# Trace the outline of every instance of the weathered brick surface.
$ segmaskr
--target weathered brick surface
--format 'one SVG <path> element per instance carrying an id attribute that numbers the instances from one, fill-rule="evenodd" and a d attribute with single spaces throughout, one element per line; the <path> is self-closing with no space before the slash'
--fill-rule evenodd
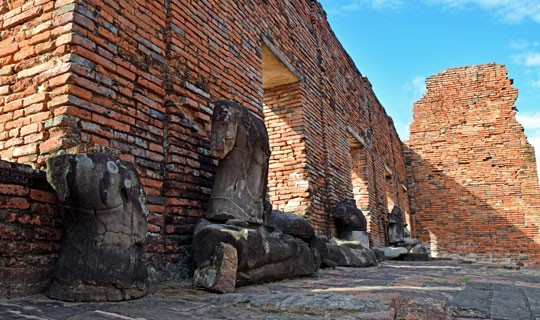
<path id="1" fill-rule="evenodd" d="M 378 101 L 367 79 L 359 73 L 331 30 L 320 4 L 312 0 L 232 1 L 122 1 L 102 0 L 20 1 L 3 4 L 2 29 L 6 36 L 0 44 L 2 68 L 0 72 L 1 113 L 0 118 L 0 157 L 42 168 L 47 157 L 59 150 L 83 144 L 95 144 L 119 150 L 121 158 L 135 163 L 148 193 L 149 223 L 148 251 L 153 268 L 158 271 L 179 268 L 188 260 L 193 224 L 203 215 L 212 185 L 216 162 L 209 155 L 209 135 L 213 101 L 224 98 L 236 100 L 267 121 L 272 141 L 273 152 L 270 175 L 270 194 L 277 207 L 305 215 L 321 233 L 332 234 L 334 224 L 327 208 L 347 197 L 367 195 L 368 199 L 362 206 L 368 212 L 373 245 L 386 244 L 386 217 L 389 201 L 398 204 L 408 213 L 408 202 L 401 186 L 406 182 L 402 148 L 392 122 Z M 261 36 L 265 37 L 302 77 L 293 87 L 263 89 L 262 47 Z M 365 162 L 366 190 L 353 185 L 352 169 L 357 161 Z M 350 131 L 365 142 L 362 151 L 350 151 Z"/>
<path id="2" fill-rule="evenodd" d="M 57 199 L 52 189 L 46 181 L 45 174 L 28 166 L 0 160 L 0 280 L 0 297 L 10 297 L 38 293 L 46 289 L 49 283 L 49 274 L 60 247 L 61 231 L 60 216 L 57 204 Z"/>
<path id="3" fill-rule="evenodd" d="M 269 168 L 269 191 L 270 199 L 275 209 L 305 215 L 309 206 L 309 176 L 306 163 L 306 144 L 304 132 L 304 111 L 302 105 L 302 92 L 298 84 L 290 84 L 267 89 L 264 93 L 264 107 L 265 119 L 272 151 Z"/>
<path id="4" fill-rule="evenodd" d="M 2 39 L 0 43 L 0 63 L 2 67 L 0 74 L 1 97 L 0 102 L 0 157 L 22 163 L 31 163 L 38 167 L 43 164 L 48 151 L 47 146 L 54 141 L 56 145 L 67 146 L 78 141 L 67 139 L 74 135 L 74 128 L 64 127 L 64 135 L 60 139 L 56 134 L 57 128 L 50 126 L 48 121 L 56 116 L 58 111 L 54 101 L 68 90 L 68 80 L 73 65 L 66 44 L 63 40 L 73 32 L 74 25 L 71 23 L 75 6 L 74 1 L 51 1 L 37 0 L 35 1 L 3 1 L 1 25 Z"/>
<path id="5" fill-rule="evenodd" d="M 424 241 L 429 241 L 433 254 L 441 256 L 458 256 L 504 263 L 521 263 L 540 266 L 540 191 L 533 147 L 527 141 L 522 127 L 515 119 L 516 110 L 514 106 L 518 93 L 507 76 L 505 65 L 486 64 L 445 70 L 427 79 L 427 93 L 414 106 L 414 118 L 410 128 L 409 149 L 407 153 L 409 190 L 414 221 L 414 234 Z"/>

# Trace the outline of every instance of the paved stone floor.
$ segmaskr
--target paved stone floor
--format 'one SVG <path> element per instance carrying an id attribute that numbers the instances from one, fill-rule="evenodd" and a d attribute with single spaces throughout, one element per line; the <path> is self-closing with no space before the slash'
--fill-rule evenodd
<path id="1" fill-rule="evenodd" d="M 220 319 L 441 319 L 540 319 L 540 269 L 511 270 L 459 263 L 451 261 L 405 262 L 387 261 L 376 267 L 358 269 L 340 268 L 333 270 L 322 270 L 318 278 L 302 278 L 261 285 L 238 288 L 233 294 L 218 295 L 173 284 L 156 288 L 146 298 L 122 303 L 66 303 L 50 300 L 42 296 L 36 296 L 0 301 L 0 319 Z"/>

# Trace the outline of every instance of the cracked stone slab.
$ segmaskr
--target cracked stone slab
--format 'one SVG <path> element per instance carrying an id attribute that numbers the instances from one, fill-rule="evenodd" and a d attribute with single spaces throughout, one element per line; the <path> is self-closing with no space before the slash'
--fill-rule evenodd
<path id="1" fill-rule="evenodd" d="M 457 317 L 488 319 L 490 316 L 491 288 L 492 288 L 490 284 L 482 283 L 468 283 L 465 289 L 460 292 L 453 300 L 448 303 L 449 311 L 452 316 Z"/>
<path id="2" fill-rule="evenodd" d="M 520 287 L 509 285 L 494 285 L 493 292 L 493 296 L 491 306 L 491 317 L 495 319 L 533 319 L 527 298 Z"/>
<path id="3" fill-rule="evenodd" d="M 534 319 L 540 319 L 540 288 L 522 287 L 520 287 L 522 291 L 523 291 L 527 298 L 528 302 L 532 315 Z"/>
<path id="4" fill-rule="evenodd" d="M 241 306 L 244 308 L 254 309 L 279 314 L 285 312 L 292 315 L 306 315 L 328 317 L 333 318 L 344 315 L 352 317 L 367 317 L 376 313 L 388 313 L 392 311 L 389 306 L 381 300 L 358 298 L 350 295 L 330 293 L 321 293 L 319 294 L 274 294 L 268 295 L 238 294 L 230 294 L 206 298 L 204 301 L 212 304 L 223 305 Z"/>

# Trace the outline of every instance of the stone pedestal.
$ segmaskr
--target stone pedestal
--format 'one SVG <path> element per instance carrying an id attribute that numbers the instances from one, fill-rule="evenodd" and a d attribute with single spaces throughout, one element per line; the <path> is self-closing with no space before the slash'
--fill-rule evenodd
<path id="1" fill-rule="evenodd" d="M 359 242 L 363 247 L 368 248 L 370 247 L 369 234 L 368 232 L 364 231 L 345 231 L 340 233 L 340 239 L 342 240 Z"/>
<path id="2" fill-rule="evenodd" d="M 237 251 L 237 268 L 236 285 L 245 285 L 279 280 L 291 277 L 311 275 L 319 269 L 314 256 L 307 243 L 299 239 L 283 233 L 277 229 L 267 228 L 263 226 L 257 227 L 242 227 L 233 225 L 217 224 L 212 224 L 205 220 L 201 220 L 194 233 L 193 245 L 195 261 L 197 265 L 197 273 L 206 266 L 215 264 L 215 248 L 224 244 L 231 244 Z"/>

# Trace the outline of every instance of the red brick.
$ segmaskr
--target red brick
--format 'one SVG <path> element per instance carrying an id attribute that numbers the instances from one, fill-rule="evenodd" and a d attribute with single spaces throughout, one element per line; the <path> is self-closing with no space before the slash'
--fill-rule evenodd
<path id="1" fill-rule="evenodd" d="M 20 134 L 23 136 L 41 131 L 42 129 L 43 131 L 43 125 L 40 123 L 34 123 L 21 127 L 21 129 Z"/>
<path id="2" fill-rule="evenodd" d="M 11 27 L 22 23 L 40 15 L 43 11 L 42 7 L 40 6 L 36 6 L 11 18 L 5 19 L 3 24 L 3 28 L 6 29 Z"/>
<path id="3" fill-rule="evenodd" d="M 18 209 L 23 210 L 27 209 L 31 206 L 30 205 L 27 199 L 18 197 L 6 196 L 0 196 L 0 209 Z"/>
<path id="4" fill-rule="evenodd" d="M 9 184 L 0 184 L 0 194 L 3 195 L 21 196 L 25 196 L 29 194 L 29 188 L 24 186 Z"/>
<path id="5" fill-rule="evenodd" d="M 17 43 L 13 43 L 9 45 L 0 49 L 0 57 L 5 57 L 3 56 L 11 55 L 15 53 L 19 50 L 19 44 Z"/>
<path id="6" fill-rule="evenodd" d="M 102 146 L 108 147 L 109 145 L 109 140 L 105 138 L 95 135 L 91 135 L 90 141 L 91 143 L 95 143 Z"/>
<path id="7" fill-rule="evenodd" d="M 28 144 L 30 145 L 26 145 L 19 147 L 15 148 L 13 151 L 13 157 L 19 157 L 32 154 L 37 154 L 39 150 L 38 145 L 39 144 Z"/>
<path id="8" fill-rule="evenodd" d="M 44 103 L 37 103 L 24 108 L 24 114 L 25 116 L 33 114 L 47 110 L 47 105 Z"/>
<path id="9" fill-rule="evenodd" d="M 66 145 L 65 141 L 57 138 L 51 138 L 46 141 L 42 143 L 39 144 L 39 149 L 41 153 L 43 153 L 61 149 L 66 146 Z"/>
<path id="10" fill-rule="evenodd" d="M 28 58 L 34 55 L 35 55 L 35 48 L 33 47 L 24 47 L 26 48 L 22 48 L 19 50 L 17 52 L 14 56 L 14 61 L 20 61 Z"/>
<path id="11" fill-rule="evenodd" d="M 23 106 L 26 107 L 40 102 L 44 102 L 48 100 L 49 93 L 43 92 L 28 97 L 23 100 Z"/>
<path id="12" fill-rule="evenodd" d="M 152 224 L 148 224 L 148 232 L 154 233 L 158 233 L 160 232 L 161 228 Z"/>
<path id="13" fill-rule="evenodd" d="M 17 73 L 17 77 L 20 78 L 18 79 L 36 75 L 43 72 L 53 68 L 55 64 L 54 60 L 49 60 L 49 61 L 27 69 L 25 69 Z"/>
<path id="14" fill-rule="evenodd" d="M 49 133 L 47 132 L 41 132 L 33 134 L 26 136 L 24 136 L 24 144 L 29 144 L 31 143 L 44 141 L 48 139 L 49 135 Z"/>
<path id="15" fill-rule="evenodd" d="M 35 189 L 31 189 L 30 194 L 30 199 L 40 202 L 45 203 L 51 203 L 53 204 L 58 203 L 58 199 L 56 195 L 55 194 L 51 192 L 47 192 Z"/>

